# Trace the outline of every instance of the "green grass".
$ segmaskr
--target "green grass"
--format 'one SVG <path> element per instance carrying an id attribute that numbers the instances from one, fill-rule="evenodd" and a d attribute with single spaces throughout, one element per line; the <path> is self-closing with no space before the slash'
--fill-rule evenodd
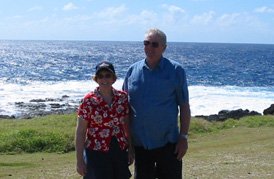
<path id="1" fill-rule="evenodd" d="M 75 153 L 71 152 L 59 154 L 55 153 L 38 152 L 34 153 L 24 153 L 13 155 L 8 154 L 4 154 L 0 155 L 0 178 L 3 179 L 7 178 L 8 179 L 12 178 L 19 179 L 25 178 L 28 179 L 35 179 L 42 178 L 46 179 L 67 178 L 80 178 L 75 169 Z"/>
<path id="2" fill-rule="evenodd" d="M 16 153 L 25 152 L 29 153 L 38 152 L 59 152 L 63 153 L 67 152 L 74 151 L 75 148 L 74 143 L 74 137 L 76 121 L 76 117 L 74 113 L 69 115 L 52 115 L 30 119 L 4 119 L 0 120 L 0 153 Z M 249 117 L 245 117 L 240 120 L 236 120 L 230 119 L 223 122 L 209 122 L 203 119 L 193 118 L 192 119 L 190 127 L 190 135 L 200 134 L 207 133 L 216 132 L 220 131 L 224 129 L 228 129 L 236 127 L 245 127 L 254 128 L 262 126 L 269 127 L 274 127 L 274 123 L 273 116 L 253 116 Z"/>
<path id="3" fill-rule="evenodd" d="M 185 165 L 184 169 L 186 178 L 217 178 L 215 179 L 224 178 L 262 178 L 266 179 L 274 178 L 274 139 L 273 141 L 274 133 L 273 127 L 264 127 L 252 128 L 239 126 L 239 127 L 232 128 L 213 133 L 206 133 L 202 135 L 195 135 L 190 138 L 189 150 L 185 158 Z"/>
<path id="4" fill-rule="evenodd" d="M 239 120 L 234 120 L 230 119 L 224 122 L 209 122 L 202 119 L 192 118 L 190 129 L 189 149 L 187 154 L 184 159 L 184 178 L 208 178 L 212 179 L 227 178 L 274 178 L 274 116 L 253 116 L 243 118 Z M 76 115 L 51 115 L 34 119 L 12 120 L 0 120 L 0 178 L 80 178 L 75 169 L 74 135 L 76 122 Z M 133 172 L 133 166 L 129 167 Z"/>
<path id="5" fill-rule="evenodd" d="M 0 120 L 0 153 L 16 153 L 25 152 L 29 153 L 38 152 L 67 152 L 75 150 L 74 141 L 74 137 L 76 121 L 76 116 L 71 114 L 72 115 L 50 115 L 48 116 L 30 119 L 4 119 Z"/>
<path id="6" fill-rule="evenodd" d="M 202 133 L 217 132 L 224 129 L 228 129 L 238 127 L 244 127 L 255 128 L 263 126 L 266 127 L 274 127 L 274 116 L 269 115 L 267 116 L 250 116 L 239 119 L 241 120 L 229 119 L 223 122 L 210 122 L 200 118 L 192 118 L 190 128 L 190 133 L 197 134 Z"/>

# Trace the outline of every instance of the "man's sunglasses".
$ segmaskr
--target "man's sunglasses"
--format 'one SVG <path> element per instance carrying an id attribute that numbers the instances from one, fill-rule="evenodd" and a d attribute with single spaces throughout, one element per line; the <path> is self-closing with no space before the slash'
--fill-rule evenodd
<path id="1" fill-rule="evenodd" d="M 104 79 L 102 78 L 109 79 L 113 76 L 113 75 L 109 73 L 108 73 L 104 75 L 103 74 L 99 74 L 95 76 L 99 79 Z"/>
<path id="2" fill-rule="evenodd" d="M 158 48 L 159 46 L 159 42 L 151 42 L 147 40 L 143 40 L 145 41 L 143 42 L 145 46 L 147 46 L 151 44 L 152 47 L 154 48 Z"/>

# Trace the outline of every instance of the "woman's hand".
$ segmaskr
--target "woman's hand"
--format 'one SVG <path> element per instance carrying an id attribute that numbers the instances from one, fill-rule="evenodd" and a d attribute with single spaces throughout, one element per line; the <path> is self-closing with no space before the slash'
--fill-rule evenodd
<path id="1" fill-rule="evenodd" d="M 76 168 L 77 172 L 82 176 L 85 176 L 87 171 L 86 170 L 86 163 L 85 165 L 84 160 L 77 162 L 77 166 Z"/>
<path id="2" fill-rule="evenodd" d="M 134 151 L 133 147 L 131 146 L 129 146 L 128 151 L 128 163 L 129 165 L 133 164 L 135 158 Z"/>

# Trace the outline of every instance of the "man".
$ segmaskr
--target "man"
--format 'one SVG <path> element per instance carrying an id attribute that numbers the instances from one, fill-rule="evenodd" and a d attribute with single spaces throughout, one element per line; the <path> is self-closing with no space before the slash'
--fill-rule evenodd
<path id="1" fill-rule="evenodd" d="M 145 34 L 144 47 L 146 58 L 133 64 L 129 68 L 124 81 L 123 89 L 128 92 L 131 109 L 131 129 L 135 151 L 135 179 L 150 179 L 155 178 L 155 167 L 158 179 L 182 179 L 182 159 L 186 153 L 188 148 L 188 133 L 190 121 L 190 112 L 188 90 L 185 72 L 181 65 L 174 61 L 164 58 L 163 54 L 166 48 L 166 36 L 160 29 L 151 29 Z M 180 126 L 178 126 L 178 108 L 180 111 Z"/>

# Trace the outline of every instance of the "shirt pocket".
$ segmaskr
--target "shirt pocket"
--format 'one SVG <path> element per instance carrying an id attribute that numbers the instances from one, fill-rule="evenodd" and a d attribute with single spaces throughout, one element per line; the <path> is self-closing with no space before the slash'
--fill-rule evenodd
<path id="1" fill-rule="evenodd" d="M 158 79 L 153 83 L 156 84 L 152 86 L 154 86 L 154 89 L 152 89 L 154 92 L 155 97 L 157 98 L 161 97 L 162 98 L 169 97 L 174 94 L 175 88 L 175 82 L 174 80 L 166 79 Z"/>
<path id="2" fill-rule="evenodd" d="M 138 80 L 130 79 L 128 81 L 128 93 L 130 97 L 138 97 L 142 96 L 142 82 Z"/>

